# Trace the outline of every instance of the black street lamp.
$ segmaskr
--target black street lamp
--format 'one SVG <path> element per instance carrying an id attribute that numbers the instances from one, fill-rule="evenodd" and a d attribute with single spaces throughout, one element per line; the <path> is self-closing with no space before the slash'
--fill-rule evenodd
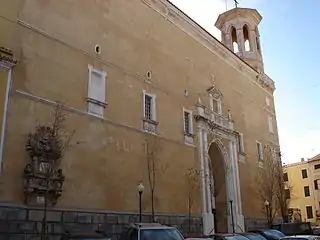
<path id="1" fill-rule="evenodd" d="M 230 205 L 231 216 L 232 226 L 232 230 L 234 234 L 235 232 L 234 220 L 233 207 L 233 201 L 231 200 L 229 201 Z"/>
<path id="2" fill-rule="evenodd" d="M 144 186 L 142 182 L 137 186 L 137 188 L 139 195 L 139 221 L 141 224 L 142 220 L 142 195 L 144 190 Z"/>
<path id="3" fill-rule="evenodd" d="M 269 211 L 270 204 L 268 200 L 265 200 L 264 204 L 265 204 L 266 211 L 266 215 L 267 219 L 268 227 L 270 227 L 270 220 L 269 216 L 270 212 L 269 214 L 270 209 Z"/>
<path id="4" fill-rule="evenodd" d="M 214 223 L 214 231 L 217 232 L 218 231 L 217 228 L 217 222 L 216 213 L 216 209 L 214 208 L 212 208 L 212 211 Z"/>

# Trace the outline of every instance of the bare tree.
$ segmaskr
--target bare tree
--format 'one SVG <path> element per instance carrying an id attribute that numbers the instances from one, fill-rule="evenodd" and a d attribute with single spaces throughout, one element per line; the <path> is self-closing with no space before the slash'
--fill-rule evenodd
<path id="1" fill-rule="evenodd" d="M 257 185 L 256 189 L 261 201 L 262 206 L 266 214 L 269 227 L 272 225 L 277 212 L 278 206 L 278 197 L 277 199 L 278 189 L 277 179 L 276 177 L 279 173 L 280 170 L 278 169 L 279 165 L 276 160 L 275 155 L 274 149 L 270 146 L 266 145 L 263 149 L 262 154 L 263 152 L 263 159 L 260 163 L 262 166 L 262 168 L 258 169 L 255 181 Z"/>
<path id="2" fill-rule="evenodd" d="M 277 159 L 275 169 L 275 176 L 277 189 L 276 193 L 276 197 L 278 202 L 278 207 L 282 218 L 284 222 L 289 222 L 289 207 L 290 199 L 291 199 L 290 195 L 288 196 L 292 191 L 292 186 L 289 182 L 284 180 L 284 173 L 280 157 L 281 157 L 280 153 L 277 153 Z"/>
<path id="3" fill-rule="evenodd" d="M 189 168 L 186 173 L 185 176 L 186 184 L 187 188 L 188 204 L 188 210 L 189 224 L 188 222 L 189 228 L 189 233 L 191 230 L 191 216 L 192 210 L 194 203 L 194 197 L 198 194 L 199 190 L 199 177 L 200 175 L 199 170 L 198 170 L 194 168 Z"/>
<path id="4" fill-rule="evenodd" d="M 35 132 L 29 134 L 26 146 L 26 150 L 29 154 L 31 162 L 27 163 L 24 169 L 24 189 L 32 189 L 35 191 L 25 191 L 25 200 L 27 204 L 35 201 L 35 198 L 44 197 L 43 214 L 41 234 L 41 239 L 47 239 L 47 212 L 48 202 L 51 206 L 55 205 L 62 192 L 62 186 L 65 178 L 62 169 L 58 169 L 59 162 L 63 157 L 63 155 L 70 146 L 71 140 L 74 134 L 74 130 L 70 133 L 63 125 L 67 117 L 67 114 L 62 104 L 57 104 L 57 105 L 52 113 L 52 125 L 38 125 Z M 41 186 L 36 183 L 41 181 Z"/>
<path id="5" fill-rule="evenodd" d="M 150 193 L 151 209 L 152 217 L 152 221 L 155 222 L 155 211 L 156 193 L 156 189 L 158 178 L 166 171 L 167 167 L 167 165 L 163 165 L 159 159 L 159 153 L 161 150 L 161 146 L 159 142 L 159 140 L 157 136 L 153 134 L 147 134 L 146 137 L 144 145 L 147 166 L 148 178 L 148 182 Z"/>
<path id="6" fill-rule="evenodd" d="M 52 137 L 56 138 L 59 143 L 59 151 L 61 154 L 60 158 L 62 157 L 66 150 L 70 148 L 71 146 L 71 141 L 75 133 L 75 130 L 71 131 L 72 132 L 68 131 L 64 124 L 67 119 L 68 115 L 69 114 L 65 111 L 65 107 L 60 103 L 58 103 L 55 108 L 52 112 Z"/>

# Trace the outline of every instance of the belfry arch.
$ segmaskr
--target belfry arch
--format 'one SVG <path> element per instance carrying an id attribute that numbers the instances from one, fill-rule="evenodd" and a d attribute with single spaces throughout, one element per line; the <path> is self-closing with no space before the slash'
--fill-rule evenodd
<path id="1" fill-rule="evenodd" d="M 252 44 L 250 38 L 248 25 L 246 24 L 245 24 L 242 29 L 243 30 L 244 44 L 244 50 L 247 51 L 251 51 L 252 48 L 251 45 Z"/>

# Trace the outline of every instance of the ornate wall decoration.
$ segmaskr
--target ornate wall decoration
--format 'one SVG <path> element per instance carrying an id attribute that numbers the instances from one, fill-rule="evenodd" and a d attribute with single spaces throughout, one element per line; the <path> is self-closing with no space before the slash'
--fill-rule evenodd
<path id="1" fill-rule="evenodd" d="M 18 62 L 18 60 L 14 58 L 12 51 L 8 49 L 1 47 L 0 48 L 0 62 L 4 63 L 7 66 L 11 67 L 15 66 Z"/>
<path id="2" fill-rule="evenodd" d="M 44 204 L 50 206 L 54 206 L 62 193 L 62 186 L 65 178 L 61 169 L 58 168 L 58 162 L 62 155 L 63 147 L 63 143 L 57 134 L 53 127 L 43 126 L 39 126 L 34 133 L 30 134 L 27 141 L 26 148 L 30 158 L 29 163 L 26 164 L 23 174 L 24 183 L 23 187 L 25 198 L 25 204 L 38 206 Z"/>

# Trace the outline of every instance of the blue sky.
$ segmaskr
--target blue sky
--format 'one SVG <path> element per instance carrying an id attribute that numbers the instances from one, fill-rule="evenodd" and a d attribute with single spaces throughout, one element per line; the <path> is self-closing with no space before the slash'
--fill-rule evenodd
<path id="1" fill-rule="evenodd" d="M 320 38 L 320 33 L 318 23 L 320 23 L 320 15 L 318 9 L 320 9 L 320 0 L 238 0 L 240 7 L 256 8 L 262 15 L 263 19 L 259 26 L 262 49 L 265 67 L 265 72 L 276 82 L 276 108 L 281 150 L 283 154 L 283 159 L 285 163 L 300 161 L 301 157 L 308 158 L 320 153 L 320 111 L 317 107 L 320 102 L 320 80 L 318 76 L 318 69 L 320 70 L 320 50 L 316 41 Z M 213 26 L 218 15 L 226 10 L 226 1 L 228 9 L 233 8 L 234 4 L 233 0 L 171 0 L 176 5 L 216 37 L 220 40 L 220 32 Z"/>

